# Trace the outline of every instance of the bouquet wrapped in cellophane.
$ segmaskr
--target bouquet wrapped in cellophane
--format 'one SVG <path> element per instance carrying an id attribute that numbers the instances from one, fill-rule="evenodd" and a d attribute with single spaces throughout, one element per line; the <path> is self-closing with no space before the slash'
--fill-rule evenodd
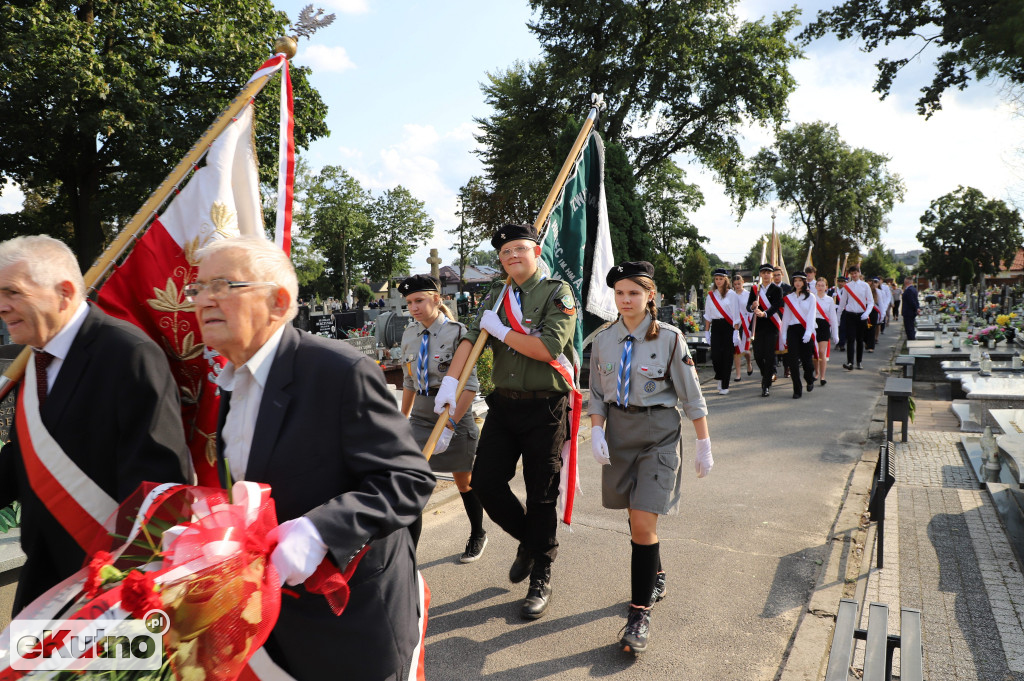
<path id="1" fill-rule="evenodd" d="M 111 536 L 99 537 L 84 568 L 47 592 L 18 615 L 18 620 L 113 622 L 131 619 L 166 623 L 157 633 L 164 644 L 158 670 L 92 671 L 84 659 L 76 668 L 74 661 L 62 670 L 26 669 L 26 661 L 12 652 L 10 626 L 0 639 L 0 681 L 23 679 L 75 679 L 215 681 L 235 681 L 270 634 L 280 611 L 281 587 L 270 559 L 277 520 L 269 486 L 239 481 L 230 490 L 179 485 L 154 485 L 146 483 L 118 508 Z M 104 657 L 103 640 L 81 657 Z M 39 632 L 40 650 L 45 649 L 48 629 Z"/>

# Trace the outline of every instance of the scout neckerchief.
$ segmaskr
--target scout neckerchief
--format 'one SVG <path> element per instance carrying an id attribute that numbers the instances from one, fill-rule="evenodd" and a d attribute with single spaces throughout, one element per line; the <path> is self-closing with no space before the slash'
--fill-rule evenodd
<path id="1" fill-rule="evenodd" d="M 844 290 L 845 290 L 850 297 L 862 308 L 862 311 L 866 311 L 867 309 L 865 304 L 861 300 L 853 291 L 849 283 L 856 283 L 854 282 L 848 282 Z"/>
<path id="2" fill-rule="evenodd" d="M 787 306 L 806 331 L 807 329 L 811 329 L 811 341 L 814 358 L 818 358 L 818 353 L 814 327 L 809 327 L 807 322 L 800 313 L 798 307 L 799 302 L 798 298 L 798 294 L 794 292 L 786 295 Z"/>
<path id="3" fill-rule="evenodd" d="M 629 395 L 631 364 L 632 346 L 635 339 L 632 335 L 627 335 L 624 342 L 617 379 L 617 386 L 616 393 L 617 403 L 624 408 L 629 406 Z"/>
<path id="4" fill-rule="evenodd" d="M 426 327 L 422 333 L 422 338 L 417 363 L 417 379 L 418 387 L 417 392 L 422 395 L 427 395 L 429 387 L 428 372 L 428 365 L 429 345 L 430 331 Z M 439 313 L 441 327 L 448 321 L 446 315 Z M 435 323 L 438 323 L 435 317 Z"/>
<path id="5" fill-rule="evenodd" d="M 582 407 L 582 394 L 576 381 L 577 369 L 563 353 L 548 363 L 570 386 L 572 398 L 571 409 L 570 434 L 568 440 L 564 443 L 561 456 L 563 464 L 560 478 L 558 503 L 560 516 L 565 524 L 570 524 L 576 490 L 580 487 L 577 466 L 577 445 Z M 504 297 L 503 305 L 509 325 L 515 332 L 530 335 L 522 325 L 522 312 L 520 304 L 513 292 L 513 287 L 509 286 Z"/>
<path id="6" fill-rule="evenodd" d="M 33 353 L 25 372 L 21 388 L 18 393 L 16 413 L 16 433 L 30 487 L 47 509 L 83 550 L 89 550 L 99 534 L 108 532 L 106 525 L 119 505 L 67 455 L 46 428 L 40 416 L 35 353 Z"/>

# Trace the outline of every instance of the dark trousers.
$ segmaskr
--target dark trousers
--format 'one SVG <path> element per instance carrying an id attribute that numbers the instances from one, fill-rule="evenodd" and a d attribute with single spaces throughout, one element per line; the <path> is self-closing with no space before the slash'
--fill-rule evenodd
<path id="1" fill-rule="evenodd" d="M 775 373 L 776 351 L 778 332 L 773 324 L 767 328 L 758 327 L 756 333 L 753 344 L 753 352 L 755 361 L 761 373 L 761 388 L 770 388 L 772 381 L 772 377 Z"/>
<path id="2" fill-rule="evenodd" d="M 864 343 L 866 348 L 873 350 L 876 344 L 876 327 L 878 324 L 878 312 L 872 309 L 869 319 L 864 325 Z M 868 324 L 870 324 L 870 328 L 868 328 Z"/>
<path id="3" fill-rule="evenodd" d="M 569 396 L 564 395 L 535 399 L 513 399 L 494 393 L 486 397 L 489 410 L 481 433 L 472 475 L 473 487 L 489 517 L 504 530 L 526 547 L 537 562 L 553 561 L 557 553 L 557 503 L 562 447 L 567 435 Z M 509 487 L 521 456 L 527 497 L 525 506 Z"/>
<path id="4" fill-rule="evenodd" d="M 733 328 L 727 321 L 720 319 L 712 320 L 710 346 L 710 352 L 712 363 L 715 373 L 715 379 L 722 382 L 722 387 L 728 389 L 735 351 L 733 343 Z"/>
<path id="5" fill-rule="evenodd" d="M 899 319 L 900 300 L 898 298 L 894 298 L 892 305 L 893 309 L 893 319 Z"/>
<path id="6" fill-rule="evenodd" d="M 906 334 L 906 340 L 916 340 L 916 310 L 913 315 L 907 314 L 903 314 L 903 322 Z"/>
<path id="7" fill-rule="evenodd" d="M 803 343 L 804 327 L 798 324 L 788 326 L 787 333 L 787 343 L 788 349 L 785 360 L 792 380 L 795 394 L 802 394 L 802 387 L 800 373 L 800 366 L 803 365 L 803 379 L 807 384 L 813 383 L 814 377 L 813 354 L 813 346 L 811 342 Z"/>
<path id="8" fill-rule="evenodd" d="M 860 319 L 860 313 L 845 311 L 842 315 L 842 320 L 846 327 L 846 336 L 847 364 L 860 363 L 862 362 L 866 329 L 866 323 Z"/>

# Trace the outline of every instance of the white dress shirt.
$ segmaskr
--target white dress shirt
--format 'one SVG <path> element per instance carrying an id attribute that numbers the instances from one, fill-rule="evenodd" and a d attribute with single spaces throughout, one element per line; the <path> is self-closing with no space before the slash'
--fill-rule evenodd
<path id="1" fill-rule="evenodd" d="M 67 324 L 41 349 L 54 357 L 47 368 L 47 394 L 52 389 L 60 369 L 70 350 L 72 344 L 85 320 L 89 310 L 88 302 L 82 301 Z"/>
<path id="2" fill-rule="evenodd" d="M 260 404 L 269 374 L 286 325 L 282 325 L 254 355 L 241 366 L 235 367 L 231 362 L 227 363 L 217 379 L 218 387 L 231 393 L 230 406 L 222 433 L 224 440 L 224 454 L 229 467 L 232 482 L 244 479 Z"/>
<path id="3" fill-rule="evenodd" d="M 869 310 L 873 304 L 874 300 L 871 292 L 870 285 L 861 280 L 847 282 L 840 295 L 839 306 L 839 311 L 861 314 L 865 311 L 864 307 L 856 302 L 853 297 L 849 295 L 852 292 Z"/>

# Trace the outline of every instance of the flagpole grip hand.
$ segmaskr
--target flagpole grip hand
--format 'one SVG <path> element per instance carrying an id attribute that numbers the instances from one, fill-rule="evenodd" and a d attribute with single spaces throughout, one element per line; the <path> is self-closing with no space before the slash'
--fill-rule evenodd
<path id="1" fill-rule="evenodd" d="M 480 330 L 486 331 L 500 341 L 504 342 L 507 335 L 512 329 L 503 323 L 497 313 L 492 310 L 485 310 L 480 319 Z"/>

